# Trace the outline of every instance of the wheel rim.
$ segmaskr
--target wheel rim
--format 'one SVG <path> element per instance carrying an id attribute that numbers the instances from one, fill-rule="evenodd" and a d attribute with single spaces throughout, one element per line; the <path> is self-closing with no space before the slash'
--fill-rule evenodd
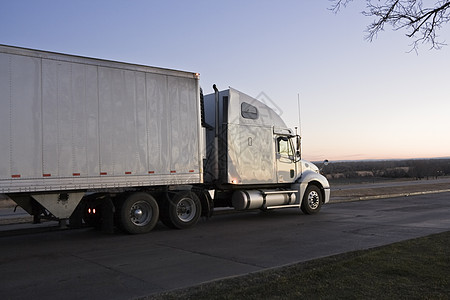
<path id="1" fill-rule="evenodd" d="M 188 222 L 194 219 L 197 209 L 194 200 L 193 200 L 189 198 L 182 198 L 178 203 L 176 209 L 177 215 L 179 219 L 183 222 Z"/>
<path id="2" fill-rule="evenodd" d="M 135 203 L 134 203 L 130 210 L 130 219 L 133 224 L 137 226 L 144 226 L 150 223 L 150 222 L 152 218 L 152 213 L 153 211 L 151 205 L 145 201 L 139 201 Z"/>
<path id="3" fill-rule="evenodd" d="M 318 208 L 320 203 L 320 197 L 317 191 L 311 191 L 308 195 L 308 206 L 312 209 L 314 210 Z"/>

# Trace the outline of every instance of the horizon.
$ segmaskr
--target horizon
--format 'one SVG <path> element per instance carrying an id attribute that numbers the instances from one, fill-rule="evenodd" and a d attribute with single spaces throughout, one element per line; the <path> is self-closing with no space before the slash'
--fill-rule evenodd
<path id="1" fill-rule="evenodd" d="M 372 162 L 391 161 L 409 161 L 428 160 L 450 160 L 450 156 L 446 157 L 440 157 L 420 158 L 405 158 L 397 159 L 399 158 L 387 159 L 382 158 L 380 159 L 367 159 L 347 160 L 328 160 L 329 163 L 344 162 L 369 162 L 374 161 Z M 315 160 L 311 160 L 312 163 L 323 163 L 324 160 L 319 161 Z"/>

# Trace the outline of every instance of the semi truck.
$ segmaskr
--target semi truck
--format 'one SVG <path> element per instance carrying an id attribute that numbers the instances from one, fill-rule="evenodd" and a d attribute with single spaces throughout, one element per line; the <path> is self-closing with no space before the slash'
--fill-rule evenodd
<path id="1" fill-rule="evenodd" d="M 214 84 L 214 93 L 204 96 L 199 84 L 199 74 L 195 73 L 23 48 L 0 44 L 0 193 L 5 194 L 31 215 L 36 223 L 44 219 L 58 220 L 61 226 L 98 226 L 109 229 L 118 227 L 131 234 L 150 232 L 159 220 L 169 227 L 180 229 L 191 227 L 203 216 L 211 217 L 215 209 L 226 207 L 238 210 L 296 208 L 307 214 L 316 214 L 330 198 L 330 185 L 315 165 L 301 158 L 301 140 L 299 135 L 287 126 L 280 116 L 266 104 L 233 88 L 219 91 Z"/>

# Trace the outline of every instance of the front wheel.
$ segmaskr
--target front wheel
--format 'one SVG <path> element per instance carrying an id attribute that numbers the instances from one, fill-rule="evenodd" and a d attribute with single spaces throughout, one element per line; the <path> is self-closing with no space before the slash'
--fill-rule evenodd
<path id="1" fill-rule="evenodd" d="M 121 227 L 127 232 L 131 234 L 135 234 L 146 233 L 152 230 L 155 226 L 158 220 L 159 214 L 159 208 L 157 202 L 151 195 L 141 192 L 140 192 L 129 195 L 123 202 L 119 214 Z"/>
<path id="2" fill-rule="evenodd" d="M 191 192 L 178 192 L 174 197 L 170 199 L 165 203 L 164 208 L 161 213 L 161 221 L 167 226 L 171 228 L 184 229 L 195 225 L 198 221 L 201 215 L 201 203 L 199 199 L 195 193 Z"/>
<path id="3" fill-rule="evenodd" d="M 321 191 L 319 187 L 315 185 L 311 185 L 309 186 L 308 186 L 303 197 L 303 198 L 301 206 L 301 210 L 306 214 L 315 214 L 319 212 L 321 208 L 323 202 L 322 195 Z"/>

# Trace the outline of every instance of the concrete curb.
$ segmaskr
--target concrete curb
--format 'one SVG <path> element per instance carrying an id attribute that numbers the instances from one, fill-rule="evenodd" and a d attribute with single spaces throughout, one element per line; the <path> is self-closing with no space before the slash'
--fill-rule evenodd
<path id="1" fill-rule="evenodd" d="M 329 204 L 337 203 L 350 202 L 363 201 L 380 199 L 393 198 L 404 197 L 422 195 L 432 194 L 439 193 L 450 192 L 450 189 L 445 189 L 443 190 L 439 190 L 423 191 L 419 192 L 403 193 L 390 194 L 380 195 L 367 196 L 350 198 L 344 199 L 330 200 Z"/>

